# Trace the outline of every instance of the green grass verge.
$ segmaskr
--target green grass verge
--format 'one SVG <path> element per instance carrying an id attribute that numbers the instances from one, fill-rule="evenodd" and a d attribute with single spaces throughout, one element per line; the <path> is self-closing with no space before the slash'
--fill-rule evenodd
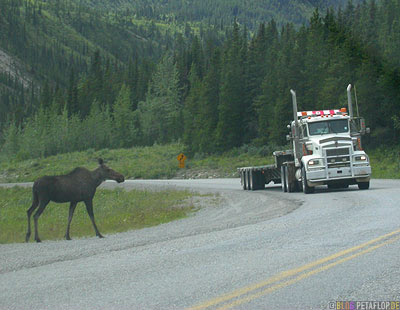
<path id="1" fill-rule="evenodd" d="M 192 158 L 186 160 L 184 169 L 178 168 L 178 162 L 176 158 L 184 149 L 184 144 L 177 143 L 162 146 L 158 145 L 150 147 L 136 147 L 128 149 L 111 150 L 107 149 L 96 151 L 92 150 L 58 155 L 49 157 L 20 161 L 13 159 L 0 158 L 0 183 L 33 181 L 42 176 L 64 174 L 69 172 L 79 165 L 92 169 L 97 167 L 97 158 L 102 157 L 111 168 L 124 174 L 126 178 L 137 179 L 166 179 L 176 177 L 187 178 L 206 177 L 237 177 L 236 169 L 240 167 L 273 164 L 272 150 L 286 148 L 270 147 L 257 148 L 249 146 L 244 146 L 222 154 L 209 156 L 201 155 L 196 155 Z M 371 161 L 373 178 L 400 178 L 400 147 L 384 148 L 370 150 L 366 149 Z"/>
<path id="2" fill-rule="evenodd" d="M 177 143 L 162 146 L 158 145 L 150 147 L 136 147 L 128 149 L 122 149 L 112 150 L 106 149 L 98 151 L 91 150 L 64 154 L 42 158 L 19 161 L 15 159 L 0 158 L 0 183 L 19 182 L 33 181 L 42 176 L 47 175 L 56 175 L 68 173 L 76 167 L 81 166 L 91 169 L 95 169 L 98 165 L 97 158 L 102 157 L 108 166 L 121 173 L 128 179 L 165 179 L 172 178 L 178 175 L 187 174 L 190 178 L 192 172 L 212 170 L 216 176 L 229 177 L 234 176 L 237 167 L 268 164 L 273 162 L 272 156 L 266 156 L 255 149 L 249 148 L 237 149 L 221 155 L 203 156 L 198 155 L 191 159 L 186 160 L 184 169 L 179 169 L 177 157 L 184 149 L 184 145 Z"/>
<path id="3" fill-rule="evenodd" d="M 388 147 L 386 148 L 381 148 L 370 151 L 366 150 L 367 154 L 369 155 L 372 169 L 372 178 L 396 179 L 400 179 L 400 147 L 394 147 L 390 148 Z"/>
<path id="4" fill-rule="evenodd" d="M 195 210 L 192 200 L 195 194 L 188 191 L 167 190 L 163 191 L 134 190 L 130 191 L 98 189 L 94 199 L 94 210 L 97 226 L 102 234 L 107 234 L 120 232 L 152 226 L 183 218 Z M 20 242 L 24 242 L 27 228 L 27 217 L 26 212 L 32 202 L 32 190 L 28 188 L 15 187 L 10 189 L 0 188 L 0 244 Z M 69 204 L 58 204 L 51 202 L 46 208 L 39 220 L 39 235 L 42 240 L 64 239 L 68 216 Z M 72 239 L 87 236 L 95 236 L 94 230 L 83 203 L 79 203 L 77 207 L 72 221 L 70 233 Z M 32 218 L 32 231 L 34 227 Z M 32 232 L 31 241 L 34 236 Z"/>
<path id="5" fill-rule="evenodd" d="M 64 174 L 72 171 L 75 167 L 82 166 L 92 170 L 98 167 L 97 158 L 103 158 L 108 166 L 121 173 L 127 178 L 136 179 L 160 179 L 172 178 L 178 170 L 178 163 L 176 156 L 183 150 L 183 145 L 177 144 L 171 144 L 166 146 L 138 147 L 127 149 L 121 149 L 113 150 L 105 149 L 98 151 L 90 150 L 86 151 L 63 154 L 42 158 L 19 161 L 15 159 L 11 160 L 3 158 L 0 162 L 0 182 L 18 182 L 33 181 L 42 176 L 47 175 L 55 175 Z"/>

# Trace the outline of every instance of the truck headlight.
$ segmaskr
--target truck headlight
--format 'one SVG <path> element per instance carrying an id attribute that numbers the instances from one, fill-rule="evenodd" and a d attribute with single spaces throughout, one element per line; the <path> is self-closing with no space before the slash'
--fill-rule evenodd
<path id="1" fill-rule="evenodd" d="M 355 161 L 359 161 L 363 162 L 367 161 L 368 157 L 367 159 L 367 156 L 363 155 L 358 155 L 360 156 L 355 156 Z"/>
<path id="2" fill-rule="evenodd" d="M 369 164 L 369 159 L 367 155 L 356 155 L 352 158 L 354 158 L 354 162 L 353 164 L 357 166 L 368 166 Z"/>
<path id="3" fill-rule="evenodd" d="M 310 159 L 307 164 L 308 169 L 310 169 L 315 168 L 320 169 L 324 167 L 324 160 L 322 159 Z"/>

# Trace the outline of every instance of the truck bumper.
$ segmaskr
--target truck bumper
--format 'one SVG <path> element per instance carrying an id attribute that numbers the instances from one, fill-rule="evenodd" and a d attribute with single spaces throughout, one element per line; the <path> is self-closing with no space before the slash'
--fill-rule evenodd
<path id="1" fill-rule="evenodd" d="M 370 180 L 371 172 L 371 166 L 354 166 L 352 167 L 330 168 L 329 169 L 311 170 L 307 172 L 307 179 L 309 186 L 314 186 L 327 184 L 332 183 L 338 183 L 342 182 L 346 184 L 356 184 L 359 182 L 367 182 Z"/>

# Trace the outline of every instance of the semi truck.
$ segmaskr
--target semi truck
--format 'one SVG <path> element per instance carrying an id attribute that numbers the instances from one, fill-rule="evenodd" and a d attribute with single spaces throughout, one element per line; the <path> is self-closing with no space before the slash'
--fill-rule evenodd
<path id="1" fill-rule="evenodd" d="M 290 149 L 282 151 L 273 152 L 275 163 L 271 165 L 238 168 L 242 186 L 244 190 L 255 190 L 264 189 L 266 184 L 270 183 L 281 184 L 282 191 L 289 192 L 302 191 L 306 194 L 313 193 L 316 186 L 326 185 L 330 188 L 346 188 L 350 185 L 357 184 L 359 189 L 365 190 L 369 188 L 370 184 L 371 168 L 368 155 L 363 151 L 361 138 L 370 131 L 365 125 L 364 117 L 354 116 L 352 104 L 351 84 L 348 84 L 347 91 L 348 108 L 308 111 L 298 111 L 296 94 L 295 90 L 290 90 L 292 96 L 293 110 L 293 121 L 287 126 L 291 133 L 286 137 L 290 144 Z"/>

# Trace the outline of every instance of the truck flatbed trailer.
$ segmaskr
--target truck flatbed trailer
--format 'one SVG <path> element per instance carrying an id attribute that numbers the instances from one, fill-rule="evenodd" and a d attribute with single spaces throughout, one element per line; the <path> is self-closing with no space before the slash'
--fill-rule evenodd
<path id="1" fill-rule="evenodd" d="M 274 164 L 258 166 L 241 167 L 237 169 L 241 179 L 241 184 L 244 190 L 255 190 L 264 189 L 266 184 L 269 184 L 270 182 L 274 182 L 274 184 L 278 184 L 282 183 L 281 167 L 287 162 L 293 162 L 294 159 L 292 150 L 287 150 L 285 151 L 275 151 L 273 154 L 275 160 Z"/>

